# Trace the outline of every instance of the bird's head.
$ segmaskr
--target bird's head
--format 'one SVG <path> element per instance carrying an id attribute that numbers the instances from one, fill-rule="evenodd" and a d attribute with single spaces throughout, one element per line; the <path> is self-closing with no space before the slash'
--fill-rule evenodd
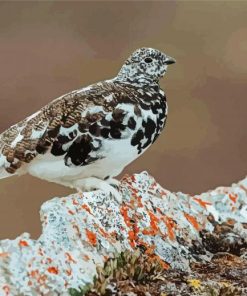
<path id="1" fill-rule="evenodd" d="M 158 50 L 151 48 L 140 48 L 131 54 L 131 55 L 126 61 L 122 67 L 117 77 L 120 80 L 131 83 L 144 84 L 157 83 L 159 79 L 164 76 L 166 72 L 169 65 L 175 63 L 175 59 L 174 59 L 162 52 Z"/>

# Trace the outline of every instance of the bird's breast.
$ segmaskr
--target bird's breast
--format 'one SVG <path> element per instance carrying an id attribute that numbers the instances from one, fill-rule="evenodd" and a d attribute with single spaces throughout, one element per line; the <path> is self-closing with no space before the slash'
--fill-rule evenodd
<path id="1" fill-rule="evenodd" d="M 140 104 L 138 107 L 140 110 L 140 117 L 136 116 L 138 123 L 134 133 L 131 138 L 131 142 L 130 142 L 132 146 L 136 147 L 139 155 L 148 148 L 157 138 L 160 134 L 165 125 L 167 114 L 168 109 L 167 108 L 167 104 L 163 90 L 158 93 L 152 94 L 144 94 L 146 99 L 142 99 Z M 146 97 L 149 96 L 148 99 Z"/>

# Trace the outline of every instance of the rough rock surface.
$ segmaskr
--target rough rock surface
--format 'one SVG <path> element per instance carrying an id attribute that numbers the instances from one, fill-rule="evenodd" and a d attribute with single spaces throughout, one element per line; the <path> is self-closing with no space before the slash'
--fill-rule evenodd
<path id="1" fill-rule="evenodd" d="M 4 240 L 0 242 L 0 295 L 70 295 L 82 295 L 86 290 L 90 296 L 105 292 L 110 295 L 247 295 L 247 263 L 247 179 L 228 187 L 222 187 L 196 196 L 180 193 L 173 193 L 164 189 L 147 173 L 143 173 L 123 178 L 121 184 L 123 202 L 120 206 L 112 196 L 108 196 L 101 191 L 87 192 L 82 195 L 76 194 L 60 198 L 54 198 L 41 206 L 42 234 L 38 240 L 32 240 L 26 232 L 14 240 Z M 233 294 L 210 292 L 212 290 L 228 289 L 229 285 L 241 291 Z"/>

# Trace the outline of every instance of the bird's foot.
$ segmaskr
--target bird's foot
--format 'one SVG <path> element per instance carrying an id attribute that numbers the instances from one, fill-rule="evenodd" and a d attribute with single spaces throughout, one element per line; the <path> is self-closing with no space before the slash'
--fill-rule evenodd
<path id="1" fill-rule="evenodd" d="M 73 182 L 73 187 L 76 188 L 80 193 L 83 189 L 85 191 L 89 191 L 97 189 L 101 190 L 107 193 L 112 194 L 118 203 L 121 204 L 122 202 L 122 197 L 118 190 L 111 185 L 107 182 L 100 179 L 93 177 L 89 177 L 91 178 L 80 179 L 82 180 L 77 180 Z"/>

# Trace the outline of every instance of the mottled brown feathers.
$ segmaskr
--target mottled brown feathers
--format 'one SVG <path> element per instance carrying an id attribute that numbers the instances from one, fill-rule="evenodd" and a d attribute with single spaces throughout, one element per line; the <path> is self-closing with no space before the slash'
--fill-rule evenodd
<path id="1" fill-rule="evenodd" d="M 162 102 L 156 106 L 152 103 L 150 96 L 157 96 L 157 92 L 154 88 L 149 89 L 149 97 L 145 92 L 139 93 L 137 87 L 115 82 L 103 82 L 94 85 L 87 89 L 80 91 L 74 91 L 59 98 L 53 101 L 34 115 L 12 126 L 0 135 L 0 145 L 1 153 L 6 159 L 4 165 L 7 172 L 11 174 L 15 173 L 23 164 L 29 163 L 39 154 L 45 154 L 49 149 L 54 156 L 65 155 L 65 164 L 69 166 L 69 161 L 76 165 L 83 165 L 89 163 L 95 159 L 88 154 L 100 146 L 96 139 L 92 140 L 92 137 L 113 138 L 121 138 L 121 132 L 126 128 L 135 129 L 135 123 L 133 118 L 129 118 L 127 127 L 123 126 L 123 121 L 126 114 L 122 109 L 115 107 L 119 104 L 134 104 L 134 114 L 141 117 L 141 109 L 160 108 L 166 109 Z M 67 136 L 60 134 L 61 128 L 68 129 L 78 123 L 78 130 L 74 130 Z M 90 109 L 96 106 L 101 107 L 103 111 L 91 112 Z M 63 149 L 63 145 L 70 142 L 71 144 L 69 152 Z M 112 121 L 106 119 L 106 113 L 111 113 Z M 134 143 L 143 136 L 139 133 L 135 138 Z M 137 149 L 141 149 L 140 142 Z M 156 124 L 152 131 L 155 132 Z M 159 132 L 160 128 L 159 126 L 156 131 Z M 86 133 L 78 135 L 78 133 Z"/>

